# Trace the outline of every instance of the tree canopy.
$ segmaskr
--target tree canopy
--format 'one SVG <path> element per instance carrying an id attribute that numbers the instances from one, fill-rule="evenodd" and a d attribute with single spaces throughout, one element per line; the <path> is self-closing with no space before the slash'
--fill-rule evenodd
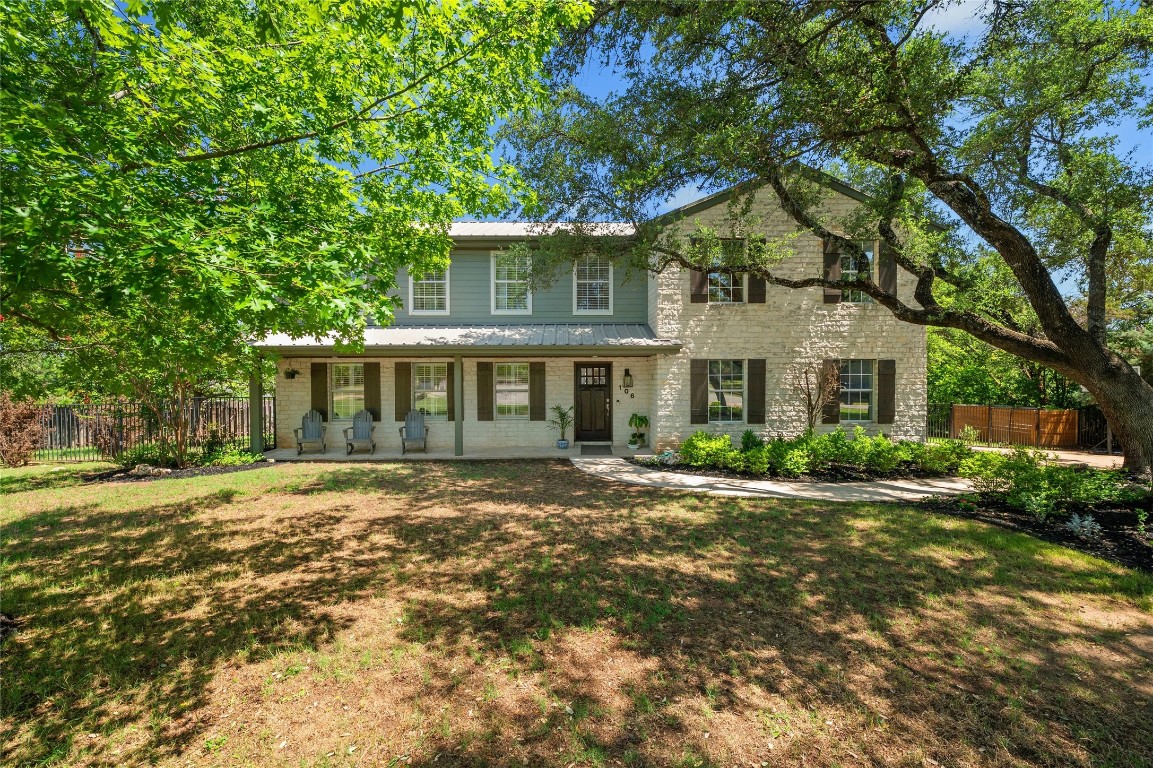
<path id="1" fill-rule="evenodd" d="M 402 264 L 419 271 L 443 262 L 449 249 L 447 226 L 455 217 L 499 212 L 525 192 L 514 170 L 492 160 L 492 125 L 535 106 L 542 92 L 539 66 L 562 30 L 588 15 L 582 3 L 519 1 L 432 4 L 415 0 L 238 2 L 234 0 L 156 2 L 97 0 L 3 0 L 2 187 L 0 273 L 3 283 L 2 328 L 34 328 L 66 348 L 101 329 L 118 328 L 107 344 L 132 343 L 134 329 L 157 336 L 156 352 L 175 335 L 239 353 L 247 342 L 269 333 L 327 334 L 356 344 L 369 316 L 386 322 L 393 311 L 387 295 Z"/>
<path id="2" fill-rule="evenodd" d="M 548 220 L 633 222 L 638 234 L 617 251 L 652 268 L 701 266 L 718 257 L 708 237 L 678 238 L 652 212 L 686 185 L 709 189 L 736 185 L 738 202 L 730 205 L 733 231 L 747 228 L 739 198 L 756 190 L 772 195 L 801 231 L 819 236 L 858 261 L 857 278 L 785 278 L 773 272 L 790 243 L 767 243 L 730 264 L 785 288 L 829 287 L 859 290 L 906 322 L 955 329 L 1021 358 L 1052 368 L 1082 384 L 1097 399 L 1127 448 L 1130 467 L 1146 471 L 1153 456 L 1153 390 L 1108 343 L 1110 291 L 1153 260 L 1153 185 L 1146 158 L 1119 151 L 1114 127 L 1126 119 L 1148 127 L 1153 8 L 1130 3 L 989 1 L 983 8 L 984 31 L 968 38 L 949 37 L 924 22 L 948 0 L 849 2 L 774 0 L 722 3 L 687 0 L 599 3 L 590 24 L 568 39 L 552 61 L 554 102 L 546 112 L 515 124 L 510 132 L 518 166 L 540 192 L 540 204 L 529 212 Z M 879 237 L 900 268 L 916 279 L 915 297 L 889 295 L 870 278 L 857 237 Z M 871 195 L 854 215 L 839 220 L 823 214 L 811 167 L 833 171 Z M 597 61 L 621 72 L 623 88 L 600 98 L 579 92 L 577 74 Z M 597 246 L 579 227 L 544 248 L 561 254 Z M 1021 327 L 1000 299 L 1008 291 L 1037 319 L 1033 327 Z"/>

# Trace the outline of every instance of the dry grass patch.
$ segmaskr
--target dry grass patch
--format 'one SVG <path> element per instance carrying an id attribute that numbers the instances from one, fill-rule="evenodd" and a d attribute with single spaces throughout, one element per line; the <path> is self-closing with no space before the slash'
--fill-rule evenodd
<path id="1" fill-rule="evenodd" d="M 221 476 L 130 484 L 76 485 L 73 476 L 7 478 L 3 507 L 5 609 L 22 619 L 21 631 L 4 642 L 2 763 L 16 765 L 746 765 L 1153 765 L 1153 579 L 1031 538 L 973 522 L 927 515 L 910 506 L 733 500 L 604 484 L 560 462 L 366 465 L 292 464 Z"/>

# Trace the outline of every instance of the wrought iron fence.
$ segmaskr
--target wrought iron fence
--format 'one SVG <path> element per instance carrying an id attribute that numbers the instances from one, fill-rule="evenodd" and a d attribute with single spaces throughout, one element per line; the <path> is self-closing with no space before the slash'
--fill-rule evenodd
<path id="1" fill-rule="evenodd" d="M 1116 437 L 1110 435 L 1107 423 L 1098 406 L 1094 405 L 1076 409 L 1047 409 L 938 403 L 928 405 L 926 435 L 929 440 L 968 437 L 975 443 L 991 445 L 1020 445 L 1047 448 L 1077 449 L 1099 452 L 1123 453 L 1123 449 Z"/>
<path id="2" fill-rule="evenodd" d="M 154 414 L 139 402 L 114 402 L 114 403 L 48 406 L 42 422 L 44 428 L 41 447 L 36 454 L 37 460 L 54 462 L 91 461 L 113 457 L 139 446 L 155 443 L 160 439 L 161 431 Z M 193 398 L 185 404 L 190 448 L 200 448 L 211 440 L 231 447 L 244 448 L 249 445 L 249 402 L 247 398 L 218 398 Z M 275 398 L 267 395 L 262 402 L 265 449 L 275 443 Z"/>

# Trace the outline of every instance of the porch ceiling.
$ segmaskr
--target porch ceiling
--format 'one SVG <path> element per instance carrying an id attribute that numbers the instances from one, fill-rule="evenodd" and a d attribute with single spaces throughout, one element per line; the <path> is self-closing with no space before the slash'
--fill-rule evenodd
<path id="1" fill-rule="evenodd" d="M 368 328 L 365 334 L 363 354 L 378 356 L 406 356 L 433 350 L 439 355 L 458 354 L 485 355 L 521 354 L 539 356 L 560 356 L 596 354 L 619 356 L 646 356 L 675 353 L 683 344 L 677 339 L 658 338 L 646 323 L 592 323 L 584 324 L 544 323 L 539 324 L 446 326 L 417 326 Z M 344 350 L 337 350 L 332 337 L 295 339 L 285 334 L 277 334 L 266 338 L 254 346 L 284 355 L 319 354 L 349 354 Z"/>

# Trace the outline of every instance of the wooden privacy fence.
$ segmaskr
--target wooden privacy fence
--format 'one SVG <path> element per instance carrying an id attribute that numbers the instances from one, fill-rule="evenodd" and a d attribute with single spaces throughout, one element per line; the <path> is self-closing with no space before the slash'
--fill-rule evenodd
<path id="1" fill-rule="evenodd" d="M 1048 448 L 1075 448 L 1079 447 L 1078 410 L 1055 410 L 1001 406 L 967 405 L 952 404 L 949 427 L 949 437 L 959 438 L 968 426 L 975 430 L 977 441 Z"/>
<path id="2" fill-rule="evenodd" d="M 42 444 L 35 457 L 42 461 L 90 461 L 115 456 L 129 449 L 156 442 L 161 436 L 154 414 L 138 402 L 118 402 L 114 403 L 71 405 L 48 405 L 42 421 L 43 428 Z M 249 446 L 249 402 L 247 398 L 193 398 L 185 404 L 189 435 L 189 447 L 197 448 L 212 440 L 241 449 Z M 265 397 L 263 401 L 264 438 L 266 447 L 275 441 L 275 397 Z"/>

